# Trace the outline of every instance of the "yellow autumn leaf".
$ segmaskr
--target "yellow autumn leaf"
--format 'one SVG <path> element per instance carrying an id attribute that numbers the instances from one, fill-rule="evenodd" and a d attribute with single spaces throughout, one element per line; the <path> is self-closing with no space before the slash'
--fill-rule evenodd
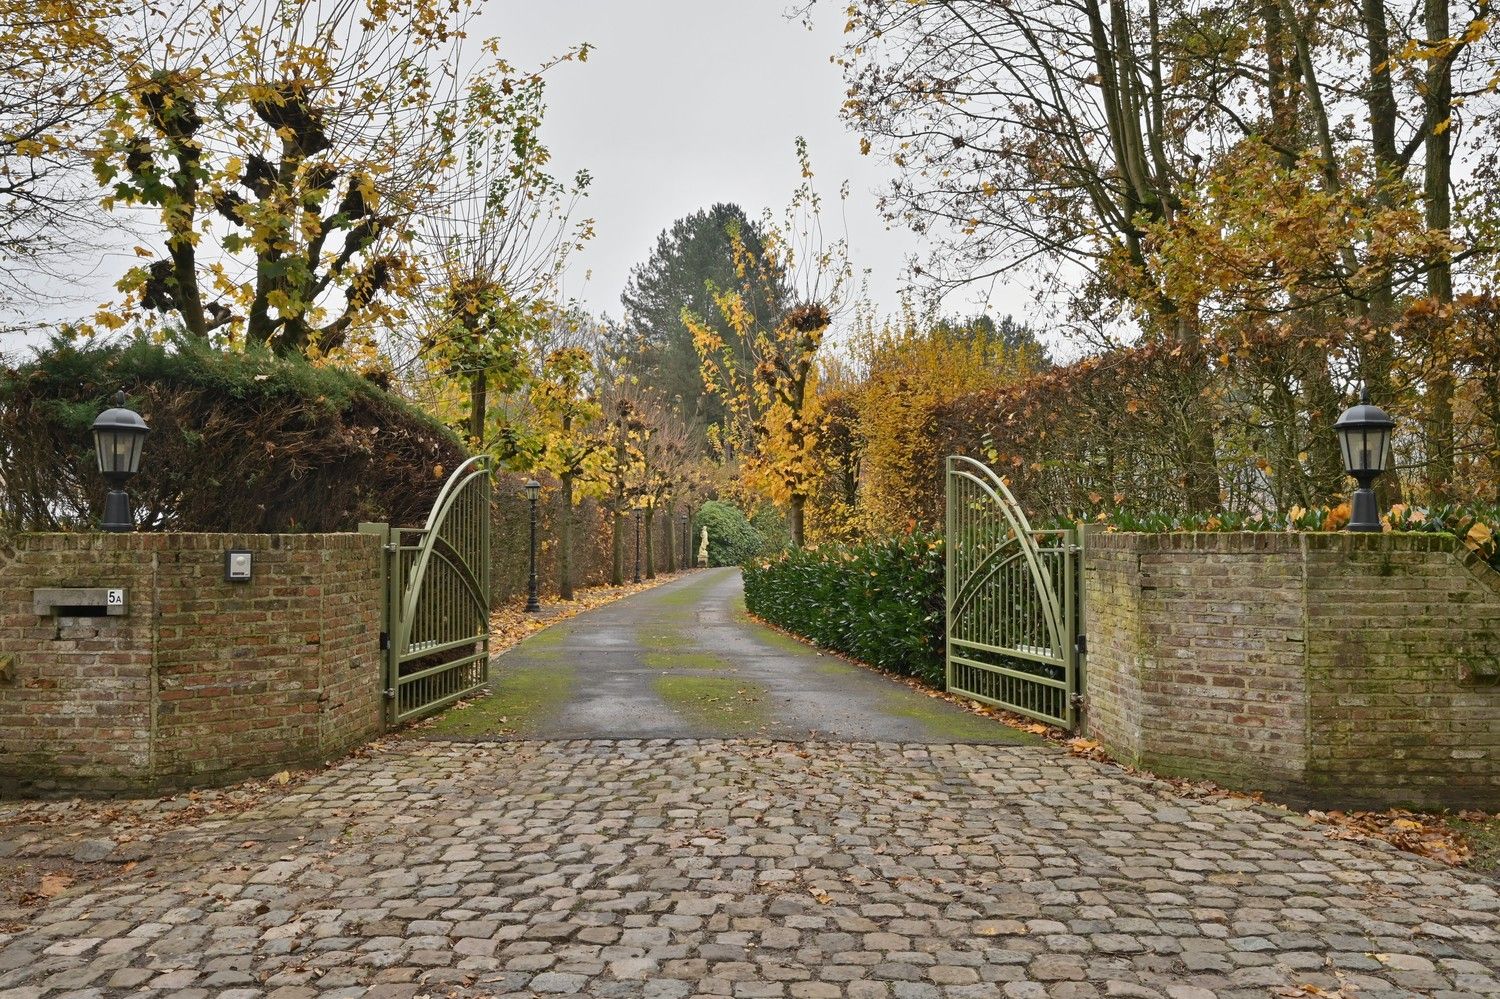
<path id="1" fill-rule="evenodd" d="M 1482 522 L 1474 522 L 1467 534 L 1467 540 L 1476 547 L 1482 547 L 1491 543 L 1495 537 L 1491 528 Z"/>

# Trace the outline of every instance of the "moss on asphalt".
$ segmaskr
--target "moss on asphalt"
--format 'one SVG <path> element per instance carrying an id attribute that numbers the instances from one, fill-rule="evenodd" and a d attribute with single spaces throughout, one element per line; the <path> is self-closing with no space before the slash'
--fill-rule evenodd
<path id="1" fill-rule="evenodd" d="M 884 710 L 889 716 L 911 719 L 922 725 L 933 739 L 956 742 L 1001 742 L 1015 744 L 1041 744 L 1044 740 L 998 721 L 964 710 L 937 697 L 928 697 L 910 689 L 891 690 L 886 696 Z"/>
<path id="2" fill-rule="evenodd" d="M 450 709 L 424 730 L 423 735 L 434 738 L 474 738 L 486 736 L 525 734 L 556 715 L 567 703 L 572 695 L 575 677 L 572 666 L 550 661 L 539 665 L 507 669 L 498 664 L 492 668 L 491 693 L 462 706 Z"/>
<path id="3" fill-rule="evenodd" d="M 654 687 L 658 695 L 675 710 L 696 724 L 717 730 L 748 731 L 767 724 L 764 700 L 766 690 L 758 684 L 738 682 L 734 679 L 677 674 L 665 674 L 655 678 Z"/>
<path id="4" fill-rule="evenodd" d="M 729 663 L 716 655 L 707 652 L 681 651 L 673 650 L 645 652 L 642 657 L 643 664 L 649 668 L 660 670 L 681 670 L 685 669 L 714 670 L 730 668 Z"/>
<path id="5" fill-rule="evenodd" d="M 650 594 L 649 603 L 657 607 L 678 608 L 696 607 L 701 603 L 704 591 L 717 580 L 714 574 L 699 574 L 685 584 L 656 593 Z"/>

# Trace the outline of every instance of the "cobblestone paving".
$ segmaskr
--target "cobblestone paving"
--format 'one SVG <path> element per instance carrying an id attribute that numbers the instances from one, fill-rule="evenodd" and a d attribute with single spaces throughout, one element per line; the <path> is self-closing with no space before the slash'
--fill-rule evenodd
<path id="1" fill-rule="evenodd" d="M 659 740 L 467 744 L 406 742 L 336 767 L 256 810 L 173 832 L 119 881 L 58 896 L 21 931 L 0 937 L 0 996 L 414 997 L 572 994 L 670 999 L 692 996 L 893 999 L 1130 996 L 1471 996 L 1500 993 L 1500 897 L 1492 883 L 1389 851 L 1326 839 L 1318 830 L 1234 800 L 1195 799 L 1045 747 Z"/>

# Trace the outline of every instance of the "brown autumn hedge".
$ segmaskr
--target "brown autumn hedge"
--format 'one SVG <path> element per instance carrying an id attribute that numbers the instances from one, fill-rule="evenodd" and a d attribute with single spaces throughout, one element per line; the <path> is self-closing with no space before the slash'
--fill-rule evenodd
<path id="1" fill-rule="evenodd" d="M 138 522 L 147 529 L 216 532 L 352 531 L 362 519 L 420 524 L 442 484 L 443 476 L 467 456 L 459 438 L 442 424 L 356 374 L 259 351 L 229 352 L 190 342 L 156 343 L 145 340 L 79 345 L 58 339 L 16 367 L 0 368 L 0 529 L 34 531 L 88 529 L 97 523 L 106 489 L 96 469 L 89 426 L 120 388 L 151 427 L 140 472 L 129 484 Z"/>

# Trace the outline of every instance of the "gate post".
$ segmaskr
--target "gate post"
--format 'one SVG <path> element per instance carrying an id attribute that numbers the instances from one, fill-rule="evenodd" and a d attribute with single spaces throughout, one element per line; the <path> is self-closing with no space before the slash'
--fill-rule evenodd
<path id="1" fill-rule="evenodd" d="M 360 522 L 357 533 L 375 535 L 380 539 L 381 551 L 381 574 L 380 585 L 381 629 L 379 639 L 379 647 L 381 654 L 381 667 L 378 682 L 382 700 L 382 719 L 385 727 L 389 727 L 392 721 L 390 709 L 394 684 L 393 651 L 392 637 L 394 630 L 393 618 L 399 601 L 397 574 L 395 570 L 392 532 L 389 524 L 382 522 Z"/>
<path id="2" fill-rule="evenodd" d="M 1072 586 L 1076 592 L 1075 603 L 1075 691 L 1078 701 L 1077 723 L 1080 734 L 1085 734 L 1086 714 L 1088 710 L 1087 692 L 1087 660 L 1088 656 L 1087 607 L 1085 580 L 1085 562 L 1087 554 L 1088 523 L 1080 519 L 1074 526 L 1074 535 L 1076 542 L 1076 561 Z"/>

